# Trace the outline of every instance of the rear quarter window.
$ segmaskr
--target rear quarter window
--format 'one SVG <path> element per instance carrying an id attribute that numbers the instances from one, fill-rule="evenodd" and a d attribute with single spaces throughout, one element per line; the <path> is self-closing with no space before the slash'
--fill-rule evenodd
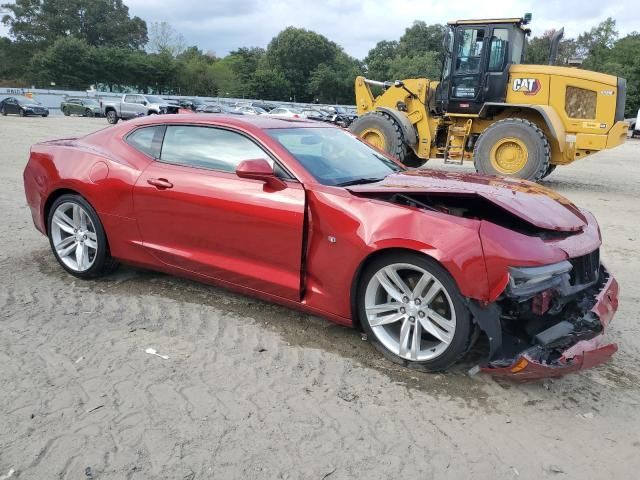
<path id="1" fill-rule="evenodd" d="M 140 128 L 135 130 L 126 137 L 126 142 L 137 150 L 153 158 L 158 158 L 160 153 L 160 149 L 165 126 L 156 125 L 158 126 L 152 126 Z"/>

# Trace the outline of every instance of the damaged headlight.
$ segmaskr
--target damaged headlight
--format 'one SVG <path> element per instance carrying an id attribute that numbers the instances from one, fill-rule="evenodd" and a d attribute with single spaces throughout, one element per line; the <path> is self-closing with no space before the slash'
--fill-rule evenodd
<path id="1" fill-rule="evenodd" d="M 564 261 L 554 264 L 536 267 L 509 267 L 508 294 L 519 297 L 526 297 L 557 286 L 566 281 L 569 277 L 569 273 L 573 267 L 569 261 Z"/>

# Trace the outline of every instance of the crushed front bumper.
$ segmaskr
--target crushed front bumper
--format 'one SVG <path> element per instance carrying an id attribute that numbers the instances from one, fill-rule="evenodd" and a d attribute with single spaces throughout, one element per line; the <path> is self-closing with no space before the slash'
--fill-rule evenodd
<path id="1" fill-rule="evenodd" d="M 559 377 L 578 370 L 590 368 L 607 362 L 618 349 L 617 345 L 612 343 L 608 344 L 604 343 L 602 332 L 591 339 L 578 341 L 573 345 L 565 349 L 560 356 L 550 363 L 537 359 L 536 352 L 540 351 L 542 347 L 536 346 L 519 353 L 509 366 L 494 366 L 490 364 L 480 370 L 496 377 L 507 377 L 512 380 L 525 381 L 553 377 Z M 584 315 L 595 315 L 604 329 L 610 322 L 618 307 L 619 287 L 617 282 L 603 267 L 602 272 L 608 277 L 595 297 L 595 302 L 589 311 Z"/>

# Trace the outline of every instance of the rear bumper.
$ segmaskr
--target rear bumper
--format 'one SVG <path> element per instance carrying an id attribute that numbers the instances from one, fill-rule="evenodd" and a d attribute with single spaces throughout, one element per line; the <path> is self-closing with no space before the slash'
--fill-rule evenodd
<path id="1" fill-rule="evenodd" d="M 559 377 L 579 370 L 591 368 L 608 362 L 618 348 L 616 344 L 604 342 L 602 331 L 591 339 L 578 341 L 564 350 L 552 363 L 539 360 L 540 347 L 533 347 L 522 352 L 507 366 L 494 367 L 490 365 L 480 370 L 496 377 L 505 377 L 518 381 L 525 381 L 553 377 Z M 595 315 L 603 329 L 609 324 L 618 307 L 619 287 L 617 282 L 603 267 L 603 272 L 609 276 L 597 293 L 594 304 L 583 316 Z"/>

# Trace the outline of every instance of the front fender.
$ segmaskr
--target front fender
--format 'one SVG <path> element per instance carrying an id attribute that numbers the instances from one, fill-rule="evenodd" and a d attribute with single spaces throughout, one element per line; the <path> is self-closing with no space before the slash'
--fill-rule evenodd
<path id="1" fill-rule="evenodd" d="M 304 301 L 312 306 L 346 318 L 351 318 L 352 286 L 363 266 L 372 256 L 391 249 L 403 249 L 422 253 L 438 261 L 452 276 L 464 296 L 482 301 L 488 298 L 489 290 L 479 231 L 479 221 L 409 208 L 379 200 L 356 197 L 349 194 L 334 194 L 327 189 L 308 189 L 308 214 L 311 219 L 308 247 L 305 260 Z"/>

